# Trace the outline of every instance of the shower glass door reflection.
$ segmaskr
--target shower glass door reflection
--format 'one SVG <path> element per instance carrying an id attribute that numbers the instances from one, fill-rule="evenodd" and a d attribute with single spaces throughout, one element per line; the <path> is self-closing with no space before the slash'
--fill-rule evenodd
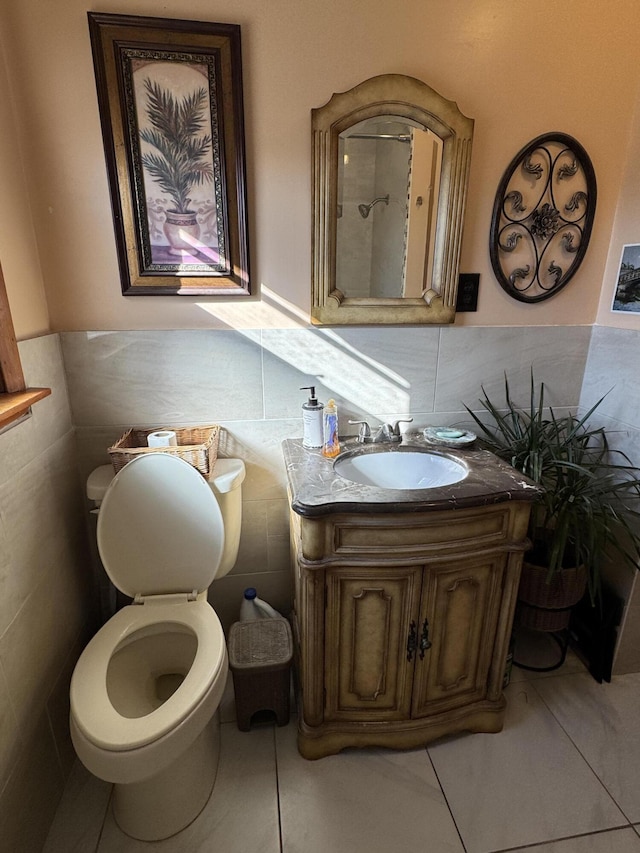
<path id="1" fill-rule="evenodd" d="M 440 139 L 430 131 L 404 118 L 385 116 L 362 121 L 340 134 L 339 141 L 336 252 L 336 287 L 348 298 L 369 297 L 388 298 L 419 297 L 431 277 L 431 261 L 436 219 L 442 145 Z"/>

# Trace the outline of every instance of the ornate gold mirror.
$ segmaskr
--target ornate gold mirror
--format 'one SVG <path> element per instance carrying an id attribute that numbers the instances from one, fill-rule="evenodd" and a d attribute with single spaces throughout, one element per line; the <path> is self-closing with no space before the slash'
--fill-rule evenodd
<path id="1" fill-rule="evenodd" d="M 317 324 L 350 324 L 449 323 L 454 321 L 460 251 L 474 121 L 464 116 L 454 104 L 417 79 L 400 75 L 382 75 L 368 80 L 346 92 L 334 94 L 325 106 L 312 110 L 313 150 L 313 222 L 312 321 Z"/>

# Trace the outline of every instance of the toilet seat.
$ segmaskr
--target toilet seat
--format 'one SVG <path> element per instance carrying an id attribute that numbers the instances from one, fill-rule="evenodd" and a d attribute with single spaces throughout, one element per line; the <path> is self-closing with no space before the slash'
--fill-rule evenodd
<path id="1" fill-rule="evenodd" d="M 150 744 L 178 726 L 198 704 L 218 677 L 226 675 L 227 661 L 224 633 L 216 613 L 205 600 L 185 601 L 178 603 L 146 603 L 142 606 L 130 605 L 119 611 L 93 638 L 81 655 L 73 674 L 70 693 L 72 717 L 79 729 L 96 747 L 117 752 L 135 749 Z M 114 708 L 107 689 L 107 670 L 112 657 L 125 641 L 144 629 L 152 627 L 161 629 L 163 625 L 183 627 L 195 634 L 197 646 L 193 662 L 181 685 L 162 705 L 144 716 L 133 718 L 125 717 Z"/>

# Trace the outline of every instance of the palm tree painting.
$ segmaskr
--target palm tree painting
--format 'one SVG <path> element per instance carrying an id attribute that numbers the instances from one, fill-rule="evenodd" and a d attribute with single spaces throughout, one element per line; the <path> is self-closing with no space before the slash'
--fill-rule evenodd
<path id="1" fill-rule="evenodd" d="M 241 33 L 239 24 L 88 12 L 88 20 L 122 295 L 185 296 L 244 296 L 250 294 L 250 281 L 243 103 Z"/>
<path id="2" fill-rule="evenodd" d="M 164 78 L 155 67 L 155 73 L 146 73 L 138 82 L 138 99 L 139 135 L 141 150 L 140 162 L 143 168 L 152 258 L 154 262 L 215 263 L 219 261 L 214 198 L 211 187 L 214 183 L 213 142 L 208 87 L 194 84 L 194 74 L 182 81 L 180 86 L 163 85 Z"/>
<path id="3" fill-rule="evenodd" d="M 206 88 L 202 87 L 192 94 L 176 100 L 171 93 L 149 78 L 145 78 L 144 84 L 147 95 L 146 114 L 152 126 L 140 130 L 140 138 L 156 149 L 158 153 L 142 153 L 142 163 L 151 176 L 174 203 L 174 212 L 187 214 L 192 200 L 187 196 L 193 187 L 213 180 L 213 169 L 211 161 L 204 159 L 211 149 L 211 135 L 202 133 L 205 123 Z"/>

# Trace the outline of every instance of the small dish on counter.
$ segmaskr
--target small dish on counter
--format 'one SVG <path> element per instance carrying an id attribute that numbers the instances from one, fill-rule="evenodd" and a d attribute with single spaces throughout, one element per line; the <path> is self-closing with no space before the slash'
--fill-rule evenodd
<path id="1" fill-rule="evenodd" d="M 451 448 L 471 445 L 477 438 L 476 434 L 470 431 L 449 427 L 428 427 L 423 430 L 423 434 L 426 442 L 432 445 Z"/>

